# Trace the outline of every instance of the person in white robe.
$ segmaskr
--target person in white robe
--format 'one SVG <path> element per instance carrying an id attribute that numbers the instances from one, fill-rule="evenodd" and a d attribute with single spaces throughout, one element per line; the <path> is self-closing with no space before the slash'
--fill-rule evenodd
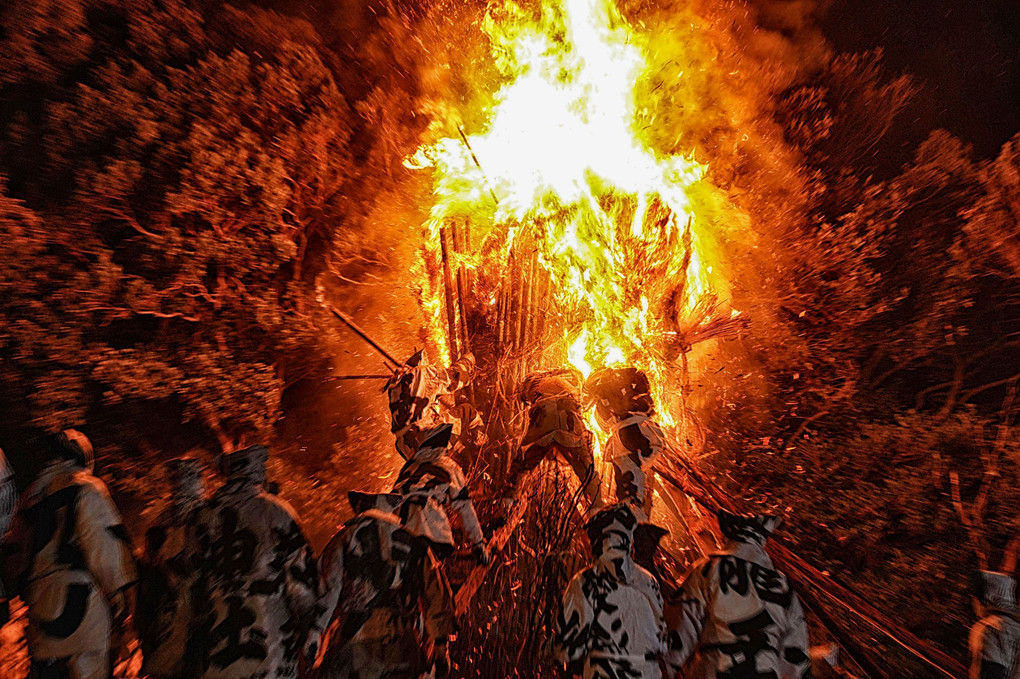
<path id="1" fill-rule="evenodd" d="M 254 446 L 222 456 L 222 464 L 226 482 L 197 514 L 193 560 L 197 567 L 196 602 L 205 606 L 198 632 L 203 664 L 201 679 L 295 679 L 298 675 L 298 660 L 307 635 L 315 633 L 314 624 L 319 593 L 315 559 L 291 505 L 265 490 L 268 449 L 263 446 Z"/>
<path id="2" fill-rule="evenodd" d="M 779 519 L 771 516 L 743 516 L 720 510 L 717 514 L 721 531 L 728 541 L 724 548 L 695 563 L 680 588 L 677 597 L 667 605 L 671 665 L 684 668 L 683 677 L 693 679 L 725 679 L 729 677 L 773 677 L 777 679 L 801 679 L 810 674 L 808 631 L 799 599 L 786 575 L 776 569 L 764 548 L 767 539 L 779 523 Z"/>
<path id="3" fill-rule="evenodd" d="M 19 594 L 28 608 L 27 640 L 31 659 L 30 677 L 65 677 L 71 679 L 108 679 L 119 650 L 115 641 L 132 611 L 136 571 L 127 533 L 105 484 L 93 474 L 94 458 L 91 442 L 77 430 L 67 430 L 47 439 L 49 462 L 26 491 L 14 523 L 12 542 L 15 553 L 10 563 Z"/>
<path id="4" fill-rule="evenodd" d="M 453 597 L 448 583 L 425 541 L 409 532 L 396 514 L 402 497 L 394 494 L 370 494 L 351 492 L 348 499 L 357 514 L 343 525 L 324 550 L 319 562 L 323 596 L 319 628 L 327 629 L 317 673 L 318 679 L 416 679 L 429 671 L 438 679 L 446 675 L 450 667 L 447 641 L 456 631 Z"/>
<path id="5" fill-rule="evenodd" d="M 488 561 L 489 551 L 472 501 L 464 472 L 448 453 L 453 432 L 451 424 L 441 424 L 426 431 L 423 441 L 400 471 L 391 492 L 402 496 L 400 515 L 409 531 L 428 540 L 436 556 L 442 559 L 454 551 L 456 544 L 446 506 L 454 509 L 460 516 L 464 530 L 477 558 L 484 563 Z"/>
<path id="6" fill-rule="evenodd" d="M 577 573 L 568 584 L 550 643 L 553 656 L 562 663 L 571 675 L 579 675 L 586 679 L 659 679 L 662 675 L 660 662 L 667 650 L 663 603 L 658 583 L 652 575 L 632 560 L 633 539 L 638 520 L 632 507 L 624 502 L 598 511 L 586 525 L 594 558 L 591 565 Z"/>

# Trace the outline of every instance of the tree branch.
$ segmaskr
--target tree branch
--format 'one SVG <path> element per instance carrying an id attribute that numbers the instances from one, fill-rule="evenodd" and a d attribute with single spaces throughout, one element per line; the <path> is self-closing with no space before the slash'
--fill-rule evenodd
<path id="1" fill-rule="evenodd" d="M 133 315 L 141 315 L 167 319 L 178 319 L 190 322 L 198 323 L 203 322 L 201 318 L 179 312 L 174 312 L 170 313 L 151 310 L 140 310 L 121 307 L 102 305 L 94 305 L 94 306 L 82 307 L 80 311 L 88 313 L 93 312 L 113 312 L 122 317 Z"/>

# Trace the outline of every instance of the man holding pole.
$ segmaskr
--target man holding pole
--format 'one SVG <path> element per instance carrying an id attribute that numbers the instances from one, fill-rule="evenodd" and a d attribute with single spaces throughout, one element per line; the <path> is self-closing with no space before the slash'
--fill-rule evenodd
<path id="1" fill-rule="evenodd" d="M 521 440 L 518 453 L 510 467 L 504 503 L 509 507 L 514 503 L 524 477 L 544 460 L 558 453 L 573 469 L 591 506 L 591 512 L 601 508 L 601 479 L 595 468 L 590 434 L 583 421 L 578 376 L 567 369 L 534 373 L 524 380 L 520 393 L 521 400 L 528 405 L 528 424 Z"/>

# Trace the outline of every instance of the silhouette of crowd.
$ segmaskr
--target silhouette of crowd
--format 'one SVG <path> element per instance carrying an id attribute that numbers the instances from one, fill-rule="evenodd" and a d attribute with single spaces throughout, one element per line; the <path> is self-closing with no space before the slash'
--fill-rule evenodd
<path id="1" fill-rule="evenodd" d="M 218 457 L 223 483 L 210 497 L 205 487 L 209 472 L 197 458 L 179 458 L 166 463 L 172 491 L 136 552 L 104 483 L 95 475 L 92 445 L 80 431 L 67 430 L 44 439 L 45 464 L 18 499 L 12 472 L 0 453 L 0 535 L 5 535 L 1 620 L 7 622 L 7 596 L 19 596 L 27 608 L 32 679 L 103 679 L 110 677 L 128 628 L 133 628 L 141 645 L 143 675 L 165 679 L 394 679 L 447 676 L 452 670 L 449 646 L 458 629 L 454 595 L 443 564 L 459 545 L 448 511 L 459 513 L 465 539 L 480 570 L 499 557 L 483 535 L 464 472 L 452 455 L 461 446 L 479 442 L 478 416 L 451 398 L 470 375 L 470 358 L 446 370 L 426 365 L 419 353 L 395 372 L 387 387 L 397 450 L 405 460 L 389 493 L 350 492 L 348 499 L 354 513 L 316 559 L 292 507 L 272 492 L 265 473 L 270 450 L 257 444 Z M 521 383 L 520 400 L 528 412 L 503 498 L 508 514 L 518 501 L 523 479 L 544 460 L 558 458 L 573 470 L 588 505 L 584 520 L 592 561 L 569 581 L 544 650 L 571 676 L 592 678 L 802 678 L 812 672 L 807 627 L 796 591 L 766 553 L 765 543 L 778 524 L 777 517 L 718 513 L 718 526 L 726 544 L 694 564 L 683 580 L 669 583 L 654 567 L 655 549 L 666 530 L 648 522 L 652 506 L 652 464 L 667 446 L 644 373 L 627 368 L 600 371 L 584 383 L 567 370 L 532 374 Z M 977 592 L 981 617 L 972 634 L 973 678 L 1016 679 L 1020 670 L 1020 623 L 1013 577 L 983 571 Z M 613 466 L 615 502 L 606 505 L 583 412 L 592 406 L 607 438 L 602 447 Z"/>

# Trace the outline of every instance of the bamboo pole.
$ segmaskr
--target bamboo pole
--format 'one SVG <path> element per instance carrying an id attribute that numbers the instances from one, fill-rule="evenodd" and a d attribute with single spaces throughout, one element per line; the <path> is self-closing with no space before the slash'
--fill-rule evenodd
<path id="1" fill-rule="evenodd" d="M 505 319 L 507 302 L 506 287 L 506 273 L 505 270 L 500 282 L 498 292 L 497 315 L 496 321 L 497 331 L 497 340 L 496 355 L 501 356 L 503 351 L 505 328 Z"/>
<path id="2" fill-rule="evenodd" d="M 447 227 L 441 226 L 440 233 L 441 251 L 444 275 L 445 306 L 448 324 L 448 343 L 451 361 L 456 360 L 459 355 L 457 340 L 457 323 L 454 299 L 454 290 L 447 246 Z"/>
<path id="3" fill-rule="evenodd" d="M 507 298 L 506 316 L 505 321 L 506 325 L 504 334 L 505 344 L 507 354 L 512 354 L 514 348 L 513 331 L 513 322 L 515 314 L 517 274 L 516 250 L 512 250 L 510 255 L 508 271 L 505 283 Z"/>
<path id="4" fill-rule="evenodd" d="M 467 272 L 463 264 L 459 264 L 457 270 L 457 287 L 458 309 L 460 318 L 461 338 L 461 355 L 471 353 L 467 312 L 468 300 L 466 292 L 470 289 L 466 280 Z M 464 237 L 463 233 L 467 227 L 466 219 L 462 225 L 457 220 L 452 224 L 454 247 L 454 253 L 463 254 Z"/>
<path id="5" fill-rule="evenodd" d="M 499 335 L 501 352 L 506 353 L 512 350 L 511 330 L 512 326 L 514 273 L 516 268 L 516 255 L 511 249 L 501 286 L 501 293 L 503 297 L 503 312 L 500 321 Z"/>
<path id="6" fill-rule="evenodd" d="M 542 311 L 543 280 L 542 273 L 538 258 L 537 248 L 533 253 L 532 266 L 532 295 L 531 310 L 529 322 L 529 343 L 532 348 L 530 361 L 532 369 L 538 367 L 543 347 L 539 331 Z"/>
<path id="7" fill-rule="evenodd" d="M 525 364 L 525 371 L 530 370 L 532 361 L 531 356 L 533 348 L 533 338 L 535 306 L 535 253 L 533 249 L 528 258 L 525 273 L 526 283 L 521 335 L 522 360 Z"/>
<path id="8" fill-rule="evenodd" d="M 519 254 L 516 260 L 516 269 L 513 282 L 512 281 L 515 299 L 512 335 L 515 353 L 519 354 L 522 347 L 522 331 L 524 308 L 527 291 L 526 289 L 527 281 L 524 275 L 525 268 L 522 258 Z"/>
<path id="9" fill-rule="evenodd" d="M 470 255 L 474 255 L 473 247 L 471 223 L 466 217 L 463 232 L 463 236 L 464 252 Z M 465 273 L 467 278 L 467 286 L 469 290 L 474 289 L 475 282 L 475 273 L 473 269 L 467 269 Z"/>
<path id="10" fill-rule="evenodd" d="M 551 283 L 550 278 L 545 270 L 539 265 L 537 269 L 539 277 L 540 287 L 540 291 L 538 296 L 537 313 L 538 313 L 536 338 L 544 354 L 548 327 L 548 317 L 551 307 L 550 299 L 551 289 Z M 542 355 L 538 357 L 541 359 Z"/>
<path id="11" fill-rule="evenodd" d="M 366 332 L 344 313 L 339 311 L 331 305 L 325 304 L 330 312 L 377 351 L 396 368 L 403 364 L 397 360 L 379 344 L 372 339 Z M 391 371 L 395 368 L 388 367 Z"/>

